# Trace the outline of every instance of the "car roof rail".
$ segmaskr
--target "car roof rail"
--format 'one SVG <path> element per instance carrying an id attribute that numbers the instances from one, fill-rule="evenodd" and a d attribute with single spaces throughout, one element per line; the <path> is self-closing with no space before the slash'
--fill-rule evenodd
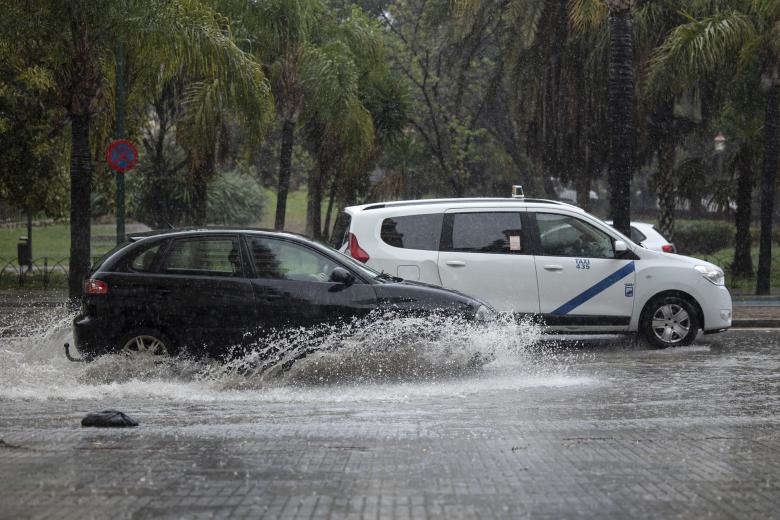
<path id="1" fill-rule="evenodd" d="M 545 199 L 531 198 L 490 198 L 485 197 L 481 198 L 459 198 L 437 199 L 429 199 L 398 201 L 392 201 L 366 205 L 361 208 L 365 211 L 394 207 L 398 207 L 415 206 L 431 204 L 477 203 L 484 202 L 497 202 L 518 204 L 533 203 L 540 203 L 576 207 L 570 204 L 564 202 Z"/>

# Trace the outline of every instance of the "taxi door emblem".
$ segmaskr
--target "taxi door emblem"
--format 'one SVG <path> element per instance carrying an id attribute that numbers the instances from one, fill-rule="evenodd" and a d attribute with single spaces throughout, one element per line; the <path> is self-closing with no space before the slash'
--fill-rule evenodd
<path id="1" fill-rule="evenodd" d="M 634 295 L 634 284 L 625 284 L 625 296 L 628 297 L 633 297 Z"/>

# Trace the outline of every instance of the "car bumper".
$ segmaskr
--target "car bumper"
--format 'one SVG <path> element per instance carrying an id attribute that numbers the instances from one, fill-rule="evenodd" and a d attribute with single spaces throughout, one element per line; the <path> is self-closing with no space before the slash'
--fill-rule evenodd
<path id="1" fill-rule="evenodd" d="M 80 355 L 86 359 L 92 359 L 98 356 L 112 352 L 114 349 L 114 339 L 103 331 L 109 330 L 104 323 L 93 317 L 79 315 L 75 318 L 73 324 L 73 330 L 74 344 Z"/>
<path id="2" fill-rule="evenodd" d="M 711 287 L 707 287 L 706 293 L 701 301 L 702 310 L 704 321 L 703 329 L 705 333 L 719 332 L 731 328 L 733 312 L 732 301 L 729 290 L 722 286 L 715 286 L 705 281 Z"/>

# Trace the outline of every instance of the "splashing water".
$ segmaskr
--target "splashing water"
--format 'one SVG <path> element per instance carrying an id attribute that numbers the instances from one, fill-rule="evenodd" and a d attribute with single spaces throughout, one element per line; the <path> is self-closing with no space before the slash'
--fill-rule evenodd
<path id="1" fill-rule="evenodd" d="M 162 360 L 131 358 L 121 355 L 105 355 L 88 364 L 71 363 L 63 356 L 62 343 L 72 340 L 70 328 L 73 317 L 65 308 L 48 309 L 31 316 L 27 313 L 6 319 L 0 330 L 0 399 L 93 399 L 134 397 L 194 401 L 239 400 L 287 401 L 318 400 L 407 399 L 415 395 L 472 393 L 505 387 L 554 386 L 589 383 L 587 379 L 566 374 L 573 353 L 549 343 L 539 343 L 541 329 L 532 323 L 501 320 L 490 323 L 476 323 L 448 316 L 403 317 L 393 314 L 376 314 L 345 324 L 294 329 L 267 335 L 247 352 L 226 362 L 184 357 Z"/>

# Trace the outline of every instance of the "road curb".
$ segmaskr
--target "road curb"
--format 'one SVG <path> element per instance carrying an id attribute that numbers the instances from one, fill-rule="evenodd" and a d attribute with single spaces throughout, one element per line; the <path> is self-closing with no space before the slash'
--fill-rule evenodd
<path id="1" fill-rule="evenodd" d="M 732 320 L 732 328 L 780 328 L 780 319 L 763 318 L 755 319 L 746 318 L 744 319 L 736 319 Z"/>

